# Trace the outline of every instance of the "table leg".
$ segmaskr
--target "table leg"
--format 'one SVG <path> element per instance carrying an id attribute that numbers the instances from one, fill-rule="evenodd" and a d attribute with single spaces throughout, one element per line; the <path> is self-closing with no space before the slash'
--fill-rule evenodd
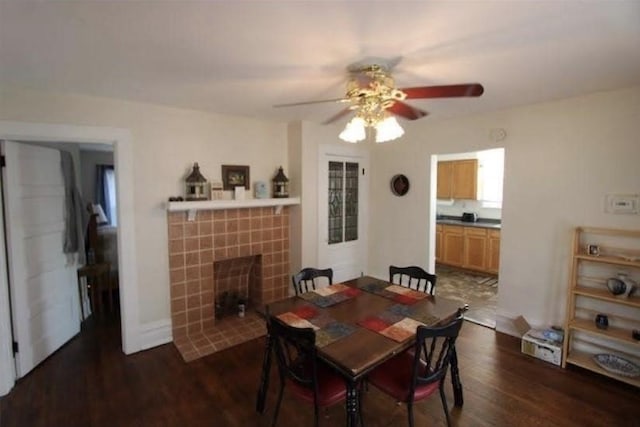
<path id="1" fill-rule="evenodd" d="M 451 378 L 453 389 L 455 406 L 462 407 L 464 402 L 463 399 L 463 390 L 462 385 L 460 380 L 458 363 L 457 354 L 455 346 L 453 348 L 451 363 Z"/>
<path id="2" fill-rule="evenodd" d="M 256 410 L 259 414 L 264 414 L 266 396 L 268 388 L 271 364 L 272 346 L 272 342 L 268 333 L 266 336 L 265 350 L 263 359 L 263 363 L 259 388 L 257 393 Z"/>
<path id="3" fill-rule="evenodd" d="M 347 383 L 346 404 L 347 420 L 347 427 L 358 427 L 363 420 L 359 420 L 359 403 L 358 388 L 359 388 L 357 383 L 349 380 Z"/>

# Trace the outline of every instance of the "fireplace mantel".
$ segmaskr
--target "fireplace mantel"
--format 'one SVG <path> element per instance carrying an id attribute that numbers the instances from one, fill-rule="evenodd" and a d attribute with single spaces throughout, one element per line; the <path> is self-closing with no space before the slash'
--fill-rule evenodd
<path id="1" fill-rule="evenodd" d="M 212 210 L 235 209 L 244 208 L 267 207 L 278 207 L 296 205 L 300 204 L 300 197 L 291 197 L 289 198 L 250 199 L 240 200 L 214 200 L 200 201 L 170 202 L 167 203 L 167 211 L 172 212 L 189 211 Z"/>

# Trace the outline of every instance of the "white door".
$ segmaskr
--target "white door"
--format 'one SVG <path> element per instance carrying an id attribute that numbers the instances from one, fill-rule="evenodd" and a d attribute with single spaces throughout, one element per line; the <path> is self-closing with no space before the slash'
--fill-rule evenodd
<path id="1" fill-rule="evenodd" d="M 67 261 L 67 256 L 63 253 L 65 208 L 65 192 L 59 150 L 6 141 L 2 141 L 2 151 L 6 165 L 2 171 L 2 187 L 4 199 L 7 252 L 13 335 L 18 344 L 18 351 L 16 355 L 16 370 L 18 378 L 23 376 L 80 331 L 79 302 L 75 265 Z"/>
<path id="2" fill-rule="evenodd" d="M 334 272 L 334 283 L 340 282 L 361 276 L 366 270 L 367 253 L 366 234 L 368 220 L 365 214 L 368 201 L 368 159 L 365 155 L 328 152 L 321 152 L 319 170 L 319 208 L 318 212 L 319 236 L 319 268 L 331 267 Z"/>

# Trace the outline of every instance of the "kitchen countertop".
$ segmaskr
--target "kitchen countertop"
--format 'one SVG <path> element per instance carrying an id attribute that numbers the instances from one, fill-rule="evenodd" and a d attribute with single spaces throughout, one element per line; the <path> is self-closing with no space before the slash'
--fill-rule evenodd
<path id="1" fill-rule="evenodd" d="M 500 220 L 488 219 L 479 218 L 477 222 L 465 222 L 461 221 L 459 217 L 443 216 L 436 218 L 436 224 L 441 224 L 463 226 L 496 229 L 501 229 L 501 224 Z"/>

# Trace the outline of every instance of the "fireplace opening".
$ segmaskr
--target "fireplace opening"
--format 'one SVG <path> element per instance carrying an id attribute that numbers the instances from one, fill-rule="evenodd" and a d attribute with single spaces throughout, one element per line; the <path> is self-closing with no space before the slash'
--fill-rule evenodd
<path id="1" fill-rule="evenodd" d="M 222 260 L 213 262 L 214 298 L 214 311 L 213 316 L 217 320 L 230 316 L 244 317 L 245 313 L 260 303 L 261 274 L 262 255 L 255 255 Z"/>

